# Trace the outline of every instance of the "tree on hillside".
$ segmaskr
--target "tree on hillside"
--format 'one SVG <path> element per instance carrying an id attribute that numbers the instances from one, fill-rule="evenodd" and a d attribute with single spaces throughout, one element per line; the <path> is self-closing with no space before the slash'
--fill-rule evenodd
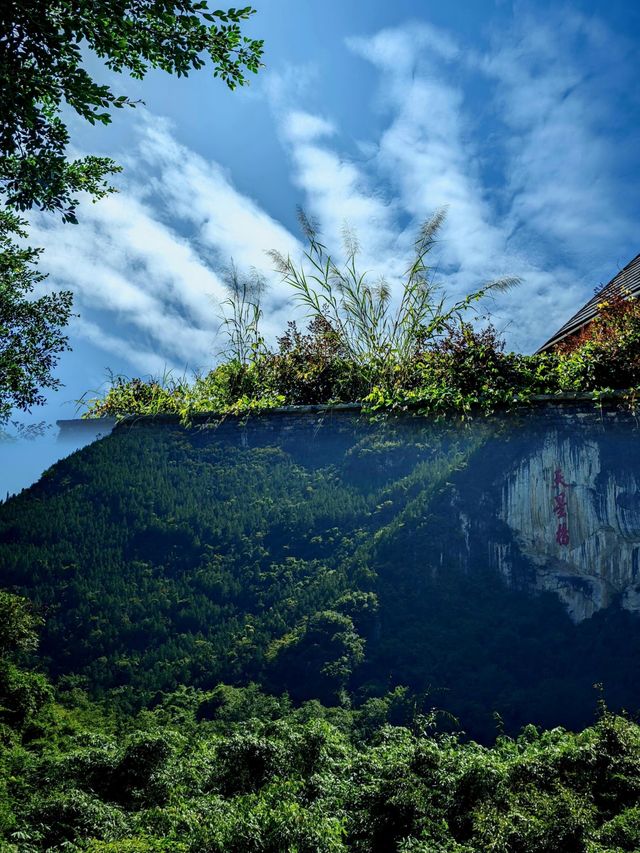
<path id="1" fill-rule="evenodd" d="M 181 77 L 207 66 L 232 89 L 247 82 L 247 73 L 259 71 L 263 42 L 243 36 L 240 25 L 255 12 L 249 7 L 210 11 L 206 0 L 65 0 L 10 0 L 0 5 L 0 192 L 5 214 L 0 221 L 0 271 L 3 277 L 0 292 L 0 336 L 15 339 L 20 335 L 22 316 L 38 310 L 28 306 L 30 289 L 42 279 L 32 270 L 38 251 L 15 264 L 24 221 L 7 213 L 35 209 L 57 213 L 66 222 L 77 223 L 78 193 L 85 192 L 95 201 L 113 190 L 108 179 L 121 168 L 110 158 L 90 156 L 70 160 L 67 150 L 71 138 L 62 111 L 68 107 L 92 124 L 109 124 L 112 110 L 136 104 L 93 78 L 85 66 L 87 48 L 97 55 L 111 71 L 127 73 L 141 80 L 152 67 Z M 0 365 L 0 419 L 5 419 L 12 405 L 23 409 L 40 400 L 38 388 L 56 385 L 51 371 L 67 341 L 62 331 L 70 316 L 70 294 L 45 303 L 50 313 L 34 346 L 12 349 L 16 362 Z M 32 394 L 16 395 L 11 383 L 17 373 L 29 374 L 36 383 Z"/>
<path id="2" fill-rule="evenodd" d="M 56 388 L 60 382 L 51 374 L 59 354 L 69 347 L 63 329 L 71 314 L 71 293 L 67 291 L 43 295 L 32 299 L 33 289 L 44 280 L 45 276 L 37 271 L 36 264 L 41 250 L 19 246 L 11 240 L 10 232 L 25 239 L 24 221 L 7 210 L 0 210 L 0 424 L 7 420 L 13 408 L 28 410 L 32 405 L 44 402 L 42 388 Z"/>

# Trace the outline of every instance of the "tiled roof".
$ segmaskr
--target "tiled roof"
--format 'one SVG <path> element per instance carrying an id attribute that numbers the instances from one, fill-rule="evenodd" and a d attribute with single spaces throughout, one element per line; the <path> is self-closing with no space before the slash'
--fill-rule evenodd
<path id="1" fill-rule="evenodd" d="M 578 331 L 595 317 L 598 310 L 597 306 L 604 299 L 622 291 L 627 295 L 640 296 L 640 253 L 622 269 L 610 282 L 595 295 L 548 340 L 536 352 L 542 352 L 551 348 L 565 338 Z"/>

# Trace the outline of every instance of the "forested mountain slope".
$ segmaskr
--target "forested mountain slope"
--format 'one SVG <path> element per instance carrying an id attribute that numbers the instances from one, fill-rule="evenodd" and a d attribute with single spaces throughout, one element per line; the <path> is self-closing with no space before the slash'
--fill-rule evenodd
<path id="1" fill-rule="evenodd" d="M 216 429 L 187 429 L 166 424 L 125 427 L 57 464 L 35 486 L 0 507 L 0 565 L 3 585 L 28 596 L 46 619 L 39 653 L 50 674 L 64 683 L 85 686 L 95 695 L 116 695 L 123 708 L 135 708 L 159 701 L 160 694 L 187 685 L 209 690 L 221 682 L 239 686 L 254 682 L 272 694 L 355 707 L 404 686 L 417 698 L 407 707 L 427 709 L 436 706 L 453 712 L 470 735 L 489 740 L 495 732 L 494 711 L 510 732 L 529 722 L 581 726 L 593 720 L 596 682 L 602 683 L 611 707 L 640 708 L 640 621 L 614 604 L 575 626 L 557 596 L 533 593 L 524 581 L 508 586 L 478 539 L 495 521 L 483 519 L 482 488 L 503 469 L 511 470 L 522 451 L 522 439 L 489 421 L 465 426 L 428 425 L 419 420 L 391 420 L 378 424 L 345 417 L 293 427 L 272 417 L 246 431 L 229 422 Z M 463 520 L 474 505 L 480 514 L 471 524 Z M 470 529 L 477 543 L 470 551 Z"/>

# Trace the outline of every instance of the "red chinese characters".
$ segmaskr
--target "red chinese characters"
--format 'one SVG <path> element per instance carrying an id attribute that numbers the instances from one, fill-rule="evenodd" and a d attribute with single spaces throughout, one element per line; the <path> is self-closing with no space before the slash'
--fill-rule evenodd
<path id="1" fill-rule="evenodd" d="M 566 488 L 568 487 L 561 468 L 557 468 L 554 473 L 553 480 L 554 489 L 553 506 L 553 511 L 558 520 L 558 525 L 556 531 L 556 542 L 562 546 L 566 546 L 570 544 L 570 539 L 568 525 L 568 513 Z"/>
<path id="2" fill-rule="evenodd" d="M 560 492 L 554 496 L 554 503 L 553 510 L 555 514 L 558 518 L 566 518 L 567 514 L 567 507 L 566 492 Z"/>
<path id="3" fill-rule="evenodd" d="M 567 487 L 567 484 L 564 479 L 563 473 L 561 468 L 557 468 L 554 473 L 554 487 Z"/>
<path id="4" fill-rule="evenodd" d="M 558 525 L 556 532 L 556 542 L 562 546 L 566 546 L 570 544 L 570 539 L 568 529 L 566 522 L 563 522 Z"/>

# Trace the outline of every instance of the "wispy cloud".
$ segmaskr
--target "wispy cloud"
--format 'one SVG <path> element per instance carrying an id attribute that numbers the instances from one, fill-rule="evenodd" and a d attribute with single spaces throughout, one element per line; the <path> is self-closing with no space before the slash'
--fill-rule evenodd
<path id="1" fill-rule="evenodd" d="M 421 21 L 414 20 L 398 27 L 383 29 L 371 37 L 351 37 L 347 39 L 347 44 L 350 49 L 362 55 L 388 70 L 401 77 L 412 76 L 418 63 L 435 59 L 450 61 L 460 57 L 460 46 L 452 35 L 443 30 Z"/>
<path id="2" fill-rule="evenodd" d="M 209 163 L 176 141 L 167 122 L 147 115 L 138 125 L 139 146 L 128 171 L 128 180 L 118 194 L 83 209 L 80 226 L 62 226 L 43 216 L 33 218 L 33 241 L 46 247 L 46 266 L 55 284 L 73 289 L 83 322 L 74 325 L 74 332 L 129 362 L 135 368 L 157 373 L 158 365 L 201 367 L 210 365 L 221 342 L 215 340 L 220 326 L 219 305 L 226 297 L 222 276 L 232 259 L 242 268 L 267 266 L 266 251 L 273 247 L 284 253 L 297 251 L 298 242 L 254 201 L 236 190 L 229 176 L 216 163 Z M 266 330 L 274 334 L 286 323 L 281 315 L 289 303 L 278 276 L 274 275 L 266 303 Z"/>
<path id="3" fill-rule="evenodd" d="M 362 246 L 363 262 L 386 266 L 393 264 L 398 208 L 376 186 L 374 178 L 368 173 L 365 166 L 344 155 L 330 145 L 337 131 L 330 121 L 298 110 L 283 114 L 282 120 L 282 134 L 292 160 L 294 181 L 304 194 L 306 208 L 320 224 L 324 240 L 335 254 L 340 252 L 342 236 L 345 226 L 355 231 Z"/>
<path id="4" fill-rule="evenodd" d="M 521 275 L 524 285 L 491 308 L 513 347 L 533 350 L 634 250 L 635 227 L 628 196 L 621 192 L 619 160 L 635 158 L 621 133 L 612 131 L 619 67 L 614 57 L 625 54 L 628 47 L 594 20 L 565 12 L 550 12 L 544 21 L 526 12 L 517 14 L 512 28 L 496 34 L 484 49 L 463 44 L 447 32 L 417 22 L 348 40 L 346 48 L 377 71 L 378 83 L 371 103 L 381 111 L 382 130 L 364 141 L 345 138 L 327 103 L 323 112 L 308 109 L 305 88 L 319 83 L 311 67 L 269 75 L 261 92 L 270 102 L 293 180 L 307 209 L 319 222 L 328 246 L 338 252 L 345 221 L 358 232 L 363 248 L 363 265 L 392 279 L 406 268 L 412 237 L 420 222 L 442 204 L 448 206 L 448 220 L 439 249 L 439 274 L 450 294 L 460 296 L 499 274 Z M 76 332 L 142 370 L 157 371 L 160 365 L 204 367 L 213 361 L 218 320 L 214 303 L 225 297 L 221 273 L 232 257 L 240 268 L 257 267 L 270 275 L 271 287 L 265 303 L 265 331 L 272 340 L 297 311 L 278 277 L 270 273 L 266 249 L 299 256 L 300 241 L 269 213 L 267 204 L 238 191 L 229 172 L 186 147 L 171 124 L 148 113 L 137 118 L 137 146 L 128 158 L 127 181 L 120 194 L 84 210 L 80 227 L 57 226 L 37 218 L 34 239 L 46 247 L 46 264 L 57 284 L 74 289 L 82 319 Z"/>
<path id="5" fill-rule="evenodd" d="M 492 311 L 494 322 L 506 332 L 510 345 L 531 350 L 544 336 L 535 325 L 536 300 L 544 299 L 552 280 L 548 272 L 533 268 L 529 262 L 509 248 L 509 223 L 497 212 L 492 189 L 484 184 L 479 166 L 482 147 L 474 137 L 463 86 L 466 59 L 464 53 L 449 35 L 433 28 L 408 25 L 399 29 L 381 31 L 371 39 L 351 39 L 349 47 L 380 71 L 382 101 L 389 122 L 377 143 L 377 152 L 371 163 L 372 168 L 389 183 L 401 207 L 409 216 L 414 229 L 438 207 L 446 206 L 448 213 L 438 256 L 439 276 L 451 298 L 464 296 L 495 276 L 518 275 L 527 280 L 522 290 L 483 307 Z M 401 46 L 404 59 L 399 64 L 393 60 Z"/>
<path id="6" fill-rule="evenodd" d="M 446 80 L 449 62 L 457 59 L 460 52 L 450 37 L 432 28 L 406 26 L 400 29 L 383 31 L 370 40 L 352 39 L 349 43 L 352 49 L 379 68 L 384 98 L 391 119 L 379 142 L 374 168 L 396 188 L 402 208 L 416 221 L 424 220 L 436 207 L 448 206 L 448 222 L 445 234 L 445 260 L 450 268 L 465 266 L 477 272 L 491 273 L 485 262 L 491 257 L 493 268 L 503 249 L 500 232 L 478 176 L 476 166 L 477 153 L 469 140 L 465 123 L 463 90 Z M 394 56 L 402 48 L 403 62 L 394 62 Z"/>
<path id="7" fill-rule="evenodd" d="M 83 211 L 82 224 L 76 227 L 61 226 L 39 217 L 34 223 L 33 239 L 46 247 L 45 261 L 52 280 L 58 285 L 72 289 L 75 295 L 75 304 L 84 321 L 96 318 L 90 325 L 75 327 L 81 335 L 98 323 L 104 329 L 102 337 L 91 334 L 91 341 L 119 355 L 125 352 L 132 354 L 131 362 L 138 367 L 149 360 L 144 353 L 155 347 L 166 361 L 199 363 L 210 354 L 212 345 L 213 311 L 209 294 L 222 294 L 219 280 L 201 261 L 188 243 L 174 231 L 155 219 L 152 210 L 131 192 L 125 191 Z"/>
<path id="8" fill-rule="evenodd" d="M 295 251 L 297 240 L 278 222 L 263 209 L 258 202 L 237 191 L 230 176 L 219 164 L 206 160 L 176 140 L 167 122 L 149 116 L 141 131 L 139 152 L 153 175 L 151 185 L 157 193 L 161 209 L 172 218 L 189 224 L 191 238 L 217 254 L 225 266 L 232 256 L 239 265 L 264 267 L 267 249 L 275 248 L 282 252 Z"/>
<path id="9" fill-rule="evenodd" d="M 442 266 L 448 288 L 458 294 L 477 286 L 482 278 L 510 273 L 523 277 L 524 286 L 493 308 L 498 325 L 510 323 L 507 335 L 512 346 L 533 349 L 589 295 L 594 285 L 594 258 L 611 266 L 620 246 L 631 246 L 635 230 L 630 216 L 616 200 L 615 162 L 620 141 L 607 132 L 606 122 L 614 106 L 603 102 L 604 84 L 597 71 L 612 65 L 603 61 L 603 52 L 614 53 L 617 41 L 596 22 L 557 12 L 541 24 L 529 15 L 518 16 L 513 31 L 498 33 L 490 49 L 479 55 L 456 46 L 448 33 L 413 25 L 383 31 L 368 39 L 351 39 L 348 46 L 380 70 L 382 97 L 390 121 L 379 140 L 372 168 L 396 187 L 400 205 L 416 220 L 425 217 L 434 207 L 447 204 L 449 213 L 442 249 Z M 468 99 L 479 72 L 485 76 L 493 112 L 493 138 L 490 149 L 478 133 L 478 101 Z M 493 177 L 485 178 L 487 161 Z"/>
<path id="10" fill-rule="evenodd" d="M 564 9 L 562 14 L 543 20 L 529 13 L 519 17 L 509 38 L 497 38 L 493 49 L 481 59 L 480 68 L 496 82 L 495 99 L 504 126 L 505 152 L 508 157 L 508 187 L 511 197 L 511 217 L 515 229 L 523 225 L 550 248 L 584 257 L 607 242 L 614 254 L 621 243 L 628 243 L 637 232 L 621 205 L 615 179 L 615 159 L 625 139 L 614 139 L 610 129 L 615 125 L 616 91 L 619 87 L 619 66 L 615 59 L 625 53 L 624 40 L 611 34 L 595 20 Z"/>
<path id="11" fill-rule="evenodd" d="M 73 318 L 70 328 L 70 332 L 131 365 L 135 370 L 144 375 L 160 376 L 169 373 L 180 376 L 185 367 L 180 363 L 168 360 L 166 354 L 156 349 L 144 349 L 138 344 L 134 345 L 121 336 L 111 334 L 105 330 L 104 326 L 86 319 L 81 316 Z"/>

